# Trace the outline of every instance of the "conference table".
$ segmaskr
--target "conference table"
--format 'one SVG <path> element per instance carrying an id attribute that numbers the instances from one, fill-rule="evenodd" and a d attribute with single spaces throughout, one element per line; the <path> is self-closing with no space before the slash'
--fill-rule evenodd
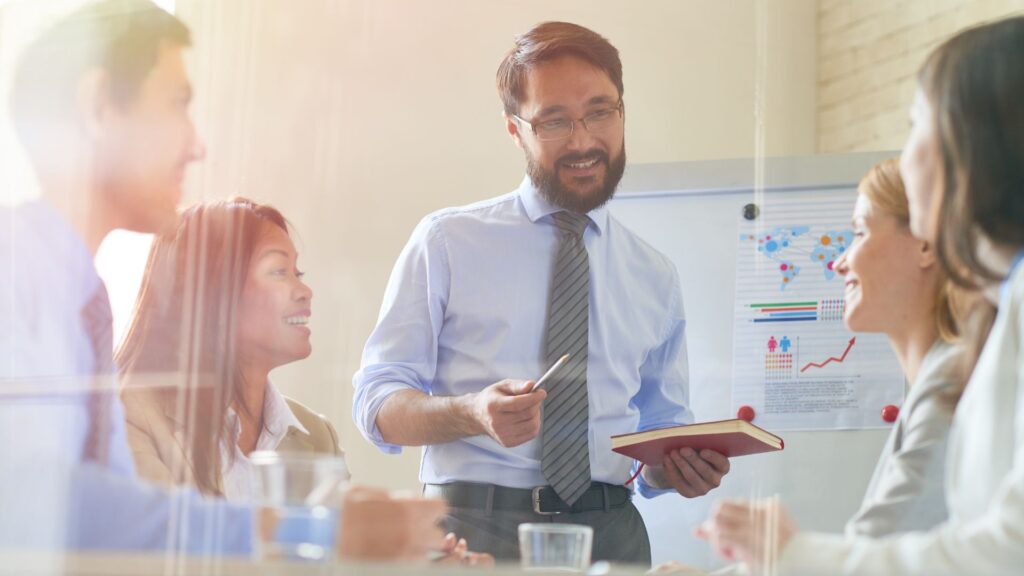
<path id="1" fill-rule="evenodd" d="M 175 576 L 179 575 L 242 576 L 380 576 L 400 574 L 422 574 L 430 576 L 471 576 L 475 574 L 484 574 L 492 576 L 521 576 L 525 573 L 515 564 L 500 565 L 493 568 L 471 568 L 459 566 L 376 563 L 368 564 L 340 562 L 320 564 L 238 559 L 190 557 L 173 554 L 115 554 L 73 553 L 59 554 L 24 552 L 0 552 L 0 576 Z M 634 576 L 644 574 L 644 569 L 629 566 L 613 566 L 599 574 Z M 564 576 L 566 572 L 531 572 L 530 574 L 560 574 Z"/>

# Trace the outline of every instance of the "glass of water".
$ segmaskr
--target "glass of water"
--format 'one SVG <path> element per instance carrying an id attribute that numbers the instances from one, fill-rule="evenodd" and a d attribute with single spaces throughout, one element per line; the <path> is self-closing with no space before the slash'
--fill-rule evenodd
<path id="1" fill-rule="evenodd" d="M 588 526 L 572 524 L 544 523 L 527 523 L 519 525 L 518 531 L 521 559 L 521 566 L 524 570 L 561 571 L 576 573 L 585 573 L 590 566 L 593 535 L 593 529 Z"/>
<path id="2" fill-rule="evenodd" d="M 309 561 L 330 561 L 336 554 L 336 540 L 342 489 L 348 484 L 349 474 L 343 457 L 331 455 L 254 452 L 249 456 L 257 473 L 253 487 L 253 503 L 258 511 L 254 531 L 254 548 L 258 557 L 265 559 Z"/>

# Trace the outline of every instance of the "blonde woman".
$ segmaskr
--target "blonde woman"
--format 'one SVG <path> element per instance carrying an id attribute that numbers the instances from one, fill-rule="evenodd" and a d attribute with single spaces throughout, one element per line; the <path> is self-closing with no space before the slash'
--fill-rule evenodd
<path id="1" fill-rule="evenodd" d="M 116 356 L 126 384 L 123 392 L 129 441 L 140 477 L 165 485 L 190 484 L 206 494 L 244 502 L 250 498 L 254 471 L 248 456 L 255 450 L 343 455 L 335 430 L 326 418 L 282 394 L 268 378 L 272 369 L 307 357 L 311 352 L 309 323 L 312 294 L 297 266 L 298 253 L 290 237 L 287 222 L 277 209 L 241 198 L 199 204 L 184 211 L 174 232 L 154 240 L 132 323 Z M 387 511 L 392 504 L 385 492 L 361 486 L 347 496 L 345 517 L 355 523 L 345 543 L 358 553 L 345 556 L 390 560 L 397 549 L 391 539 L 379 538 L 378 529 L 401 533 L 416 516 L 368 515 L 367 510 Z M 450 533 L 438 545 L 439 562 L 486 566 L 494 563 L 489 555 L 470 552 L 466 541 Z M 405 506 L 422 508 L 431 502 L 403 501 Z"/>
<path id="2" fill-rule="evenodd" d="M 931 245 L 911 235 L 908 204 L 896 157 L 874 166 L 861 181 L 852 219 L 855 241 L 834 267 L 845 279 L 845 325 L 854 332 L 880 332 L 886 334 L 910 385 L 907 395 L 875 469 L 859 510 L 846 524 L 846 537 L 880 537 L 911 530 L 932 528 L 947 518 L 943 495 L 943 467 L 948 434 L 964 381 L 959 366 L 963 350 L 954 344 L 959 332 L 950 295 L 954 288 L 937 262 Z M 727 556 L 743 559 L 742 550 L 723 549 Z M 806 533 L 808 541 L 833 535 Z M 710 536 L 703 528 L 698 535 Z"/>
<path id="3" fill-rule="evenodd" d="M 953 287 L 936 260 L 932 246 L 910 234 L 909 209 L 896 157 L 876 165 L 862 180 L 853 216 L 855 243 L 837 262 L 836 269 L 845 279 L 845 324 L 853 332 L 881 332 L 886 334 L 910 386 L 899 415 L 876 466 L 860 509 L 846 526 L 846 534 L 878 537 L 909 530 L 930 528 L 947 518 L 943 494 L 943 467 L 948 432 L 964 382 L 959 366 L 962 349 L 953 344 L 958 334 L 951 297 Z"/>

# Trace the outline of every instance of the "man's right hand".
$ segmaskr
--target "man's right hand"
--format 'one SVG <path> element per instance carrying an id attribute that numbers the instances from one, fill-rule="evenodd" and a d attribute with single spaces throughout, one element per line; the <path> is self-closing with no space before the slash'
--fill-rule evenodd
<path id="1" fill-rule="evenodd" d="M 482 431 L 504 447 L 514 447 L 525 443 L 539 435 L 541 424 L 541 406 L 548 393 L 543 389 L 532 391 L 535 381 L 510 380 L 506 379 L 491 385 L 474 395 L 472 402 L 472 415 Z"/>

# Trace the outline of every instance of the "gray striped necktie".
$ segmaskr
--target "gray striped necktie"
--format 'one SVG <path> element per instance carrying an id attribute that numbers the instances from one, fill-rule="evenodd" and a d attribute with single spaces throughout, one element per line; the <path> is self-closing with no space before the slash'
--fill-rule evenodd
<path id="1" fill-rule="evenodd" d="M 112 376 L 114 369 L 112 354 L 112 314 L 107 290 L 101 280 L 96 291 L 81 311 L 83 325 L 91 343 L 94 360 L 94 386 L 100 387 L 90 391 L 88 397 L 89 425 L 82 459 L 106 465 L 108 458 L 112 393 Z"/>
<path id="2" fill-rule="evenodd" d="M 560 237 L 554 262 L 550 292 L 545 350 L 548 365 L 552 364 L 565 353 L 570 355 L 569 361 L 551 379 L 544 407 L 541 438 L 542 446 L 541 470 L 544 476 L 562 500 L 571 505 L 587 490 L 591 481 L 588 444 L 589 412 L 587 385 L 589 299 L 589 259 L 583 240 L 583 234 L 589 220 L 587 216 L 569 212 L 558 212 L 553 215 Z"/>

